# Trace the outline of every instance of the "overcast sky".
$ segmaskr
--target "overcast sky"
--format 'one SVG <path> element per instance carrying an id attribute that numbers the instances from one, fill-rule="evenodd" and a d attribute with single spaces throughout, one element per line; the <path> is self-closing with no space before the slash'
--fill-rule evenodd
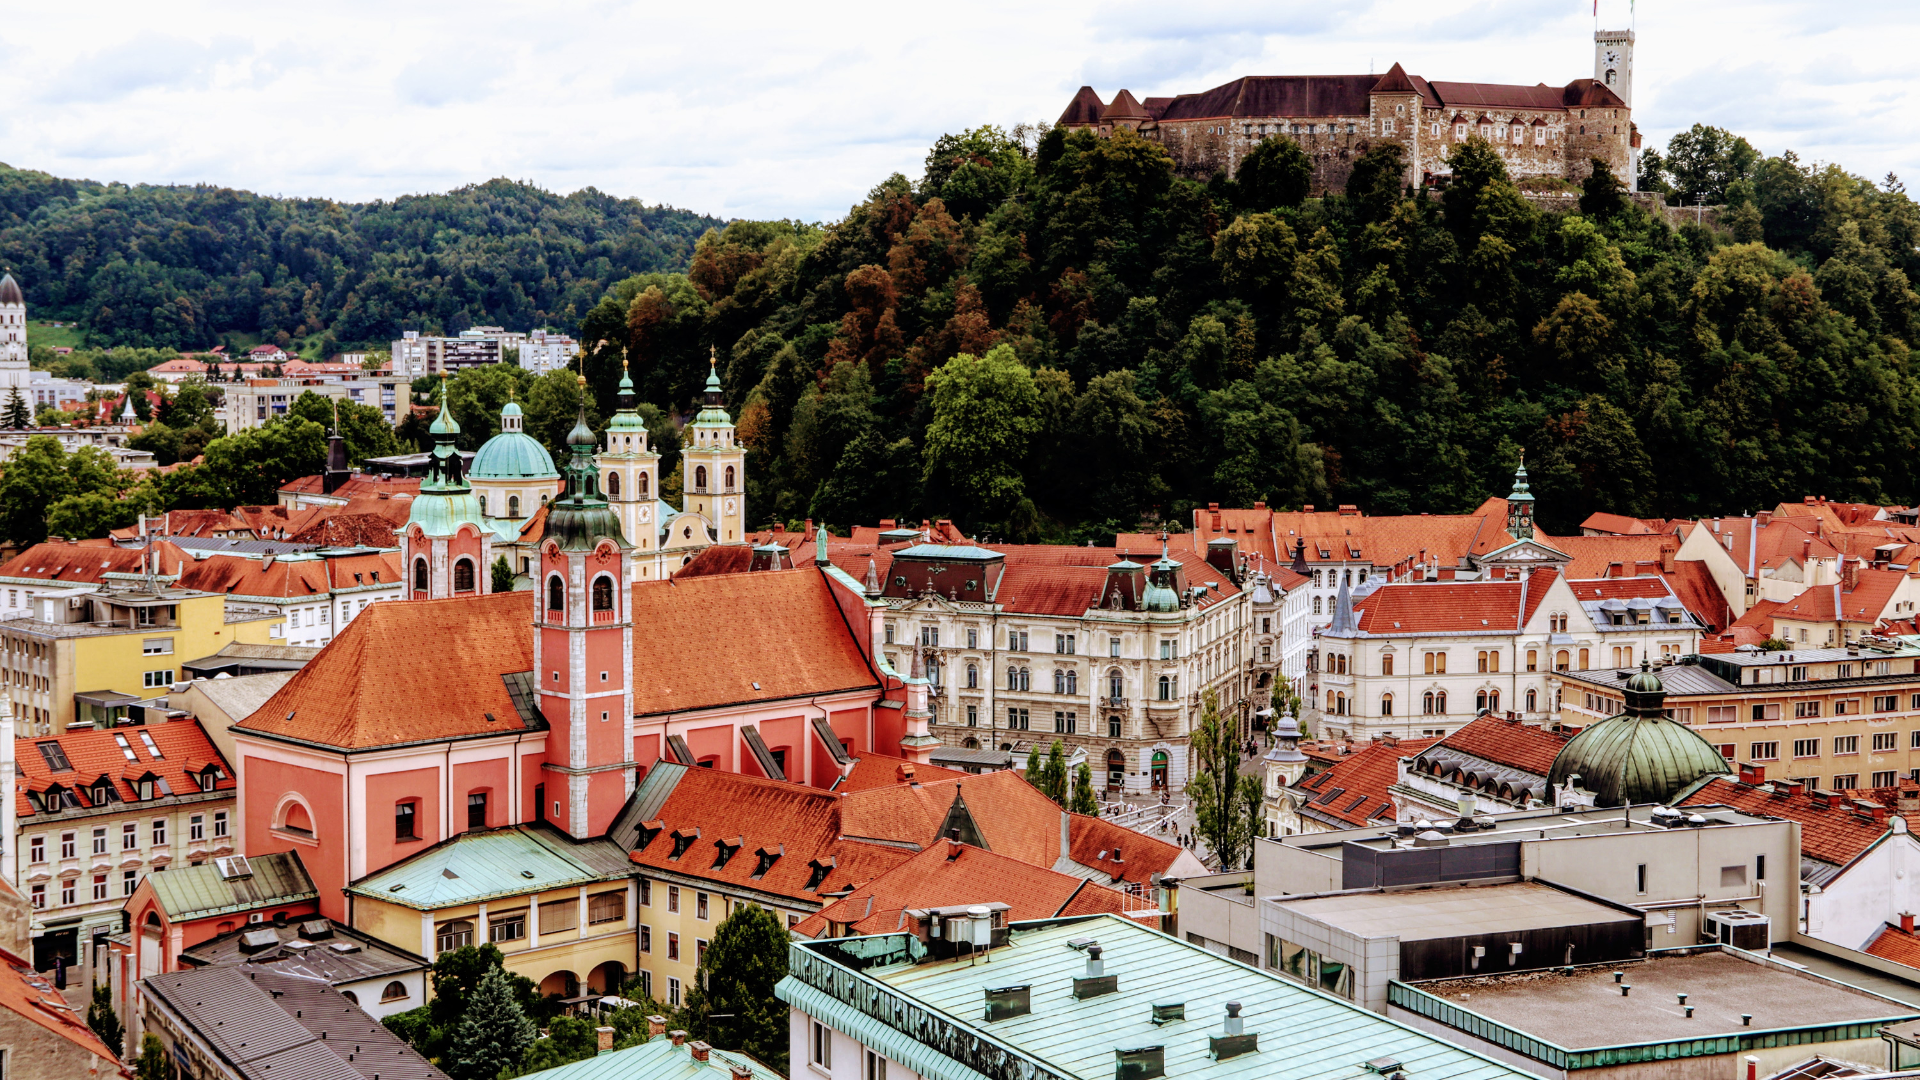
<path id="1" fill-rule="evenodd" d="M 928 145 L 942 133 L 979 125 L 1054 120 L 1083 82 L 1108 99 L 1122 86 L 1142 97 L 1198 91 L 1240 75 L 1384 72 L 1395 60 L 1428 79 L 1560 84 L 1593 74 L 1593 0 L 1284 0 L 1257 4 L 1194 0 L 981 0 L 946 4 L 371 0 L 21 5 L 0 24 L 0 159 L 14 166 L 103 181 L 213 183 L 270 193 L 358 200 L 440 190 L 504 175 L 565 193 L 585 186 L 724 216 L 835 219 L 891 171 L 917 177 Z M 1697 121 L 1728 127 L 1771 154 L 1787 149 L 1878 179 L 1889 171 L 1920 177 L 1920 99 L 1907 55 L 1920 27 L 1920 3 L 1885 0 L 1652 0 L 1636 15 L 1635 118 L 1652 145 Z M 1627 0 L 1600 0 L 1602 27 L 1628 23 Z"/>

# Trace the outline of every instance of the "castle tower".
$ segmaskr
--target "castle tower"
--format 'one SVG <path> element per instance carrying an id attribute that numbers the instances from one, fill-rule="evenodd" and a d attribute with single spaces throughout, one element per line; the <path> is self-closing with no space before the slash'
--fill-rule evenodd
<path id="1" fill-rule="evenodd" d="M 1632 58 L 1635 36 L 1633 30 L 1604 30 L 1595 32 L 1595 81 L 1611 89 L 1630 109 L 1633 103 L 1632 85 L 1633 79 Z"/>
<path id="2" fill-rule="evenodd" d="M 1508 508 L 1507 531 L 1516 541 L 1529 540 L 1534 537 L 1534 498 L 1530 493 L 1528 479 L 1524 464 L 1524 452 L 1516 471 L 1513 490 L 1507 498 Z"/>
<path id="3" fill-rule="evenodd" d="M 634 787 L 631 600 L 632 550 L 601 488 L 592 435 L 585 414 L 585 379 L 581 377 L 582 401 L 577 422 L 567 439 L 571 457 L 563 468 L 563 490 L 550 504 L 539 544 L 533 674 L 537 681 L 540 709 L 550 727 L 536 814 L 577 839 L 603 835 Z"/>
<path id="4" fill-rule="evenodd" d="M 631 543 L 642 581 L 655 576 L 660 528 L 658 473 L 659 455 L 650 449 L 649 432 L 635 406 L 634 388 L 623 361 L 623 375 L 618 388 L 617 409 L 605 434 L 605 446 L 599 457 L 599 468 L 604 478 L 607 499 L 619 521 L 622 533 Z"/>
<path id="5" fill-rule="evenodd" d="M 453 443 L 460 429 L 447 404 L 445 379 L 442 375 L 440 412 L 430 428 L 436 442 L 428 472 L 411 506 L 408 523 L 401 533 L 402 558 L 408 580 L 408 596 L 412 599 L 436 599 L 489 592 L 493 533 L 484 524 L 481 508 L 466 477 L 464 463 Z"/>
<path id="6" fill-rule="evenodd" d="M 705 385 L 703 407 L 688 430 L 692 432 L 683 449 L 683 510 L 704 517 L 715 529 L 714 541 L 723 544 L 745 543 L 744 450 L 736 441 L 734 424 L 724 406 L 721 383 L 717 375 L 717 360 L 710 359 L 710 373 Z"/>

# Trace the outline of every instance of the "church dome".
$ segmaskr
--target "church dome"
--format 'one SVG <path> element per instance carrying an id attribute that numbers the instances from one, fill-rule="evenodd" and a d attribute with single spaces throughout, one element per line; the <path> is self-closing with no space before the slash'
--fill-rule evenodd
<path id="1" fill-rule="evenodd" d="M 468 471 L 469 479 L 475 481 L 507 481 L 557 479 L 559 475 L 551 456 L 541 444 L 523 431 L 523 413 L 517 403 L 510 401 L 502 408 L 500 433 L 486 441 L 477 452 Z"/>
<path id="2" fill-rule="evenodd" d="M 1670 802 L 1677 793 L 1704 777 L 1731 771 L 1718 750 L 1692 729 L 1663 716 L 1665 692 L 1658 675 L 1643 661 L 1642 669 L 1625 686 L 1626 711 L 1584 729 L 1559 750 L 1547 779 L 1556 790 L 1576 776 L 1580 788 L 1594 793 L 1598 807 Z"/>
<path id="3" fill-rule="evenodd" d="M 9 305 L 25 305 L 24 297 L 21 289 L 17 282 L 9 272 L 0 278 L 0 304 Z"/>

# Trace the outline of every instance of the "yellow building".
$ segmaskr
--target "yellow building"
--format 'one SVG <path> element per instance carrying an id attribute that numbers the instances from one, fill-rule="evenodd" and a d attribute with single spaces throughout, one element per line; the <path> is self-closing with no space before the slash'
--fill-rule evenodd
<path id="1" fill-rule="evenodd" d="M 624 850 L 608 840 L 573 841 L 543 825 L 522 826 L 465 832 L 347 886 L 349 925 L 384 941 L 431 958 L 466 945 L 494 944 L 504 953 L 506 969 L 534 980 L 543 995 L 567 998 L 616 994 L 637 963 L 632 863 Z"/>
<path id="2" fill-rule="evenodd" d="M 274 643 L 273 630 L 285 621 L 281 615 L 227 615 L 224 596 L 168 586 L 163 579 L 138 579 L 36 593 L 23 610 L 12 611 L 0 624 L 0 681 L 20 736 L 59 734 L 78 721 L 104 725 L 126 715 L 127 704 L 165 693 L 179 677 L 180 662 L 210 655 L 233 643 L 263 645 Z"/>

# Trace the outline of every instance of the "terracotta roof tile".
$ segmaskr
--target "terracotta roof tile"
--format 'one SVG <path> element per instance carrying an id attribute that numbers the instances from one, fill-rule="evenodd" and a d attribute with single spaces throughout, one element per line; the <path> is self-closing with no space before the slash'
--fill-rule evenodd
<path id="1" fill-rule="evenodd" d="M 1726 805 L 1747 812 L 1799 822 L 1801 827 L 1801 850 L 1804 855 L 1833 865 L 1846 865 L 1889 831 L 1889 825 L 1855 813 L 1852 799 L 1873 799 L 1891 807 L 1899 799 L 1901 789 L 1865 789 L 1834 793 L 1824 808 L 1802 786 L 1796 786 L 1791 794 L 1778 794 L 1776 789 L 1747 784 L 1730 777 L 1714 777 L 1681 801 L 1681 806 Z M 1920 824 L 1920 814 L 1904 814 L 1911 826 Z M 1915 791 L 1910 781 L 1903 787 L 1910 799 Z"/>
<path id="2" fill-rule="evenodd" d="M 1413 756 L 1439 741 L 1434 738 L 1391 742 L 1379 741 L 1338 759 L 1331 767 L 1304 778 L 1293 786 L 1304 800 L 1303 810 L 1311 816 L 1324 816 L 1348 825 L 1363 826 L 1384 816 L 1391 817 L 1395 809 L 1388 790 L 1399 779 L 1399 762 L 1404 758 Z"/>
<path id="3" fill-rule="evenodd" d="M 108 778 L 117 801 L 137 804 L 139 793 L 133 782 L 150 772 L 165 782 L 172 794 L 181 795 L 199 791 L 199 773 L 210 764 L 220 770 L 215 790 L 231 790 L 235 784 L 233 771 L 197 721 L 189 720 L 97 730 L 76 730 L 48 738 L 20 739 L 15 754 L 21 776 L 15 807 L 22 821 L 38 812 L 28 793 L 43 793 L 54 784 L 76 792 L 79 806 L 95 806 L 92 787 L 103 775 Z M 57 771 L 53 765 L 63 759 L 71 768 Z M 148 738 L 159 752 L 157 758 L 147 742 Z M 58 746 L 57 754 L 39 748 Z"/>
<path id="4" fill-rule="evenodd" d="M 1572 736 L 1492 715 L 1485 715 L 1477 718 L 1440 741 L 1436 745 L 1452 748 L 1490 762 L 1515 768 L 1544 778 L 1549 774 L 1555 757 Z"/>
<path id="5" fill-rule="evenodd" d="M 146 548 L 121 548 L 105 544 L 89 544 L 50 542 L 33 546 L 0 566 L 0 577 L 36 580 L 63 586 L 96 585 L 106 580 L 106 575 L 112 573 L 138 573 L 142 570 L 141 560 Z M 171 543 L 157 541 L 151 547 L 159 553 L 159 573 L 170 575 L 179 573 L 183 563 L 191 564 L 191 557 Z"/>
<path id="6" fill-rule="evenodd" d="M 110 1063 L 119 1064 L 116 1051 L 107 1047 L 85 1022 L 84 1013 L 71 1007 L 62 993 L 53 987 L 51 976 L 37 973 L 26 959 L 4 949 L 0 949 L 0 1006 Z M 132 1075 L 124 1068 L 102 1068 L 100 1075 Z M 24 1071 L 41 1068 L 39 1061 L 29 1058 Z"/>
<path id="7" fill-rule="evenodd" d="M 1517 630 L 1544 596 L 1555 572 L 1541 569 L 1530 575 L 1525 584 L 1525 609 L 1522 581 L 1423 582 L 1383 585 L 1354 603 L 1357 627 L 1370 634 L 1416 634 Z"/>
<path id="8" fill-rule="evenodd" d="M 1913 968 L 1920 968 L 1920 935 L 1904 931 L 1894 924 L 1885 924 L 1863 951 L 1869 955 Z"/>
<path id="9" fill-rule="evenodd" d="M 854 751 L 855 765 L 833 790 L 844 794 L 876 787 L 915 782 L 923 783 L 966 778 L 969 774 L 962 771 L 926 764 L 915 764 L 903 758 L 867 751 Z M 904 775 L 901 770 L 903 766 L 911 770 Z"/>
<path id="10" fill-rule="evenodd" d="M 1129 898 L 1118 890 L 1083 878 L 1064 874 L 977 847 L 950 841 L 933 844 L 800 923 L 795 932 L 805 937 L 819 937 L 833 924 L 850 924 L 853 934 L 876 934 L 903 930 L 905 910 L 989 902 L 1009 903 L 1008 922 L 1041 919 L 1067 914 L 1123 913 Z"/>
<path id="11" fill-rule="evenodd" d="M 1818 585 L 1807 588 L 1797 596 L 1781 604 L 1774 612 L 1774 618 L 1826 622 L 1837 621 L 1876 622 L 1886 613 L 1894 593 L 1907 575 L 1900 571 L 1863 568 L 1857 570 L 1857 581 L 1852 589 L 1840 584 Z"/>

